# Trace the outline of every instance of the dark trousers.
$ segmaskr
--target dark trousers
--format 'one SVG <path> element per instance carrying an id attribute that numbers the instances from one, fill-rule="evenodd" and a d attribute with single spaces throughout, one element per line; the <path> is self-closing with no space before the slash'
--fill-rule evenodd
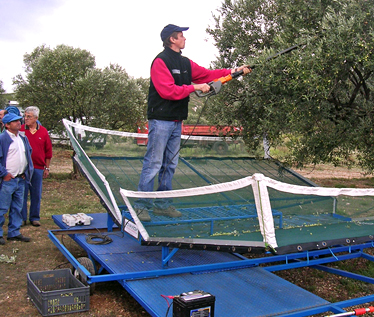
<path id="1" fill-rule="evenodd" d="M 25 186 L 24 199 L 22 211 L 22 217 L 23 221 L 27 221 L 27 202 L 28 194 L 30 191 L 30 204 L 29 221 L 40 221 L 40 206 L 42 194 L 42 185 L 44 169 L 34 169 L 33 175 L 31 179 L 31 186 L 27 184 Z"/>

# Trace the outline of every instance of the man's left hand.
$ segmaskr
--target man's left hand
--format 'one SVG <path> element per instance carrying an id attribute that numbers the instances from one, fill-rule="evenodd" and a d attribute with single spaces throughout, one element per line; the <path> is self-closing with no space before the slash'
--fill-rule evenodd
<path id="1" fill-rule="evenodd" d="M 43 177 L 43 178 L 47 178 L 49 175 L 49 170 L 45 169 L 44 168 Z"/>
<path id="2" fill-rule="evenodd" d="M 243 71 L 243 75 L 245 75 L 251 72 L 252 71 L 250 67 L 248 65 L 244 65 L 242 66 L 231 70 L 231 74 L 235 73 L 236 72 Z"/>

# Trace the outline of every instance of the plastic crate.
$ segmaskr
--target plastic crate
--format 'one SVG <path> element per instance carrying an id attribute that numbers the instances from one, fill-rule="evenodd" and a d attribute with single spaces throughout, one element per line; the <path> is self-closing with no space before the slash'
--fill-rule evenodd
<path id="1" fill-rule="evenodd" d="M 70 269 L 59 269 L 59 270 L 36 272 L 31 272 L 27 273 L 27 291 L 28 295 L 41 314 L 44 316 L 48 316 L 64 314 L 85 311 L 89 310 L 89 301 L 90 291 L 89 286 L 86 286 L 76 278 L 72 274 Z"/>

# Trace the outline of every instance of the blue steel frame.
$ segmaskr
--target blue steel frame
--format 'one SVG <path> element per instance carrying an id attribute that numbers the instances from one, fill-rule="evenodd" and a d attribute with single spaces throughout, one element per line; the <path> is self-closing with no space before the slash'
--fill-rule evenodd
<path id="1" fill-rule="evenodd" d="M 191 223 L 198 223 L 205 222 L 210 223 L 210 234 L 213 235 L 214 233 L 214 222 L 217 221 L 236 220 L 241 219 L 245 219 L 256 218 L 259 216 L 256 214 L 252 215 L 238 216 L 216 217 L 212 217 L 207 219 L 194 219 L 184 220 L 164 221 L 160 221 L 156 223 L 144 224 L 145 230 L 149 226 L 163 226 L 172 224 Z M 283 228 L 283 213 L 276 210 L 273 210 L 273 216 L 275 217 L 279 217 L 279 228 Z M 123 212 L 121 216 L 126 217 L 126 213 Z M 126 220 L 130 220 L 132 219 L 128 219 Z"/>
<path id="2" fill-rule="evenodd" d="M 304 267 L 311 267 L 323 271 L 358 280 L 369 283 L 374 284 L 374 278 L 361 275 L 324 266 L 323 264 L 352 259 L 361 257 L 367 260 L 374 262 L 374 257 L 362 251 L 365 249 L 374 247 L 373 241 L 362 244 L 350 246 L 337 246 L 332 248 L 281 255 L 277 255 L 253 259 L 249 259 L 237 254 L 239 260 L 235 261 L 175 268 L 160 268 L 159 270 L 124 273 L 117 273 L 101 275 L 90 275 L 86 268 L 81 265 L 54 234 L 55 229 L 48 232 L 50 239 L 82 276 L 86 278 L 88 284 L 100 282 L 118 281 L 125 287 L 127 280 L 150 278 L 165 276 L 169 276 L 186 273 L 193 273 L 246 268 L 268 264 L 262 268 L 270 272 L 285 270 Z M 368 303 L 374 301 L 374 294 L 367 296 L 335 303 L 331 303 L 327 305 L 287 314 L 287 316 L 310 316 L 316 314 L 327 312 L 340 313 L 347 312 L 342 308 Z M 163 258 L 166 261 L 179 250 L 174 248 L 171 252 L 167 249 L 162 248 Z M 79 244 L 79 240 L 75 239 L 75 234 L 69 234 L 69 229 L 66 229 L 66 234 Z M 87 254 L 94 264 L 99 259 L 93 254 Z M 103 269 L 106 263 L 100 263 Z M 65 230 L 57 230 L 61 232 Z M 97 274 L 101 274 L 98 270 Z"/>

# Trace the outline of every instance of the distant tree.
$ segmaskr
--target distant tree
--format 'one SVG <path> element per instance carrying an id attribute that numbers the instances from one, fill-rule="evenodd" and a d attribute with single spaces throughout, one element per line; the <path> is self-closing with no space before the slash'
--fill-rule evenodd
<path id="1" fill-rule="evenodd" d="M 141 121 L 147 122 L 147 102 L 148 94 L 149 90 L 150 80 L 149 78 L 142 78 L 142 77 L 136 79 L 137 85 L 139 86 L 144 97 L 144 104 L 143 108 Z"/>
<path id="2" fill-rule="evenodd" d="M 80 121 L 84 124 L 91 125 L 98 127 L 116 130 L 122 130 L 131 131 L 136 129 L 136 123 L 143 120 L 145 103 L 146 96 L 139 81 L 130 77 L 125 70 L 118 65 L 111 65 L 103 70 L 99 69 L 90 69 L 85 76 L 77 80 L 75 89 L 77 97 L 77 103 L 80 105 L 79 116 Z"/>
<path id="3" fill-rule="evenodd" d="M 259 147 L 264 134 L 272 146 L 282 144 L 289 149 L 288 162 L 303 165 L 309 163 L 331 162 L 335 164 L 351 164 L 353 159 L 369 172 L 374 172 L 374 103 L 372 91 L 374 80 L 374 18 L 374 0 L 323 0 L 309 1 L 225 0 L 220 9 L 220 15 L 215 17 L 215 26 L 207 30 L 215 40 L 220 53 L 215 65 L 225 67 L 231 67 L 245 63 L 256 66 L 251 74 L 240 80 L 232 81 L 225 86 L 222 93 L 214 98 L 214 104 L 209 109 L 211 117 L 218 123 L 239 124 L 244 127 L 244 137 L 249 147 L 254 148 Z M 293 45 L 299 45 L 298 49 L 276 58 L 267 60 L 272 55 Z"/>
<path id="4" fill-rule="evenodd" d="M 16 97 L 21 106 L 25 108 L 29 106 L 38 106 L 41 111 L 41 120 L 44 126 L 48 129 L 54 129 L 62 118 L 67 118 L 71 117 L 74 120 L 80 116 L 79 110 L 80 106 L 77 100 L 77 95 L 75 89 L 75 85 L 76 81 L 84 76 L 88 70 L 95 68 L 95 58 L 91 53 L 85 50 L 77 49 L 64 45 L 57 46 L 54 50 L 43 45 L 38 47 L 30 54 L 25 54 L 24 57 L 26 79 L 19 75 L 14 79 Z"/>
<path id="5" fill-rule="evenodd" d="M 90 52 L 60 44 L 54 50 L 43 45 L 38 47 L 30 54 L 26 54 L 24 58 L 26 73 L 26 79 L 19 75 L 14 79 L 16 97 L 22 107 L 34 105 L 40 107 L 42 124 L 48 129 L 58 130 L 63 128 L 60 122 L 62 118 L 68 118 L 74 121 L 78 120 L 84 124 L 105 128 L 118 129 L 129 127 L 141 116 L 144 97 L 136 80 L 128 76 L 126 72 L 117 65 L 113 65 L 103 70 L 95 68 L 95 58 Z"/>

